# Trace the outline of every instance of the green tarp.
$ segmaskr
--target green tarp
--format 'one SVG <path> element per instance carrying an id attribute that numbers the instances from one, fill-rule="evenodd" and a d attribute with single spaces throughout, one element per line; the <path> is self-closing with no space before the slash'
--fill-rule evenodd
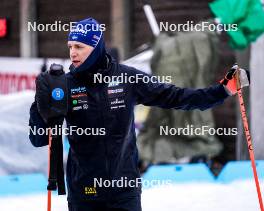
<path id="1" fill-rule="evenodd" d="M 230 38 L 229 43 L 230 46 L 235 49 L 241 49 L 246 48 L 249 44 L 257 39 L 264 31 L 264 11 L 260 0 L 217 0 L 209 4 L 209 6 L 214 15 L 220 19 L 221 24 L 237 24 L 239 30 L 233 31 L 229 31 L 227 32 Z"/>

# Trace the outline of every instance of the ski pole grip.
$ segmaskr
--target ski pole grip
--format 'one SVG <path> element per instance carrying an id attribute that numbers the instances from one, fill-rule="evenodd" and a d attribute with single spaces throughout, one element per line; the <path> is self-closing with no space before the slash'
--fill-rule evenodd
<path id="1" fill-rule="evenodd" d="M 36 99 L 38 110 L 43 119 L 46 123 L 51 124 L 55 120 L 65 116 L 67 112 L 67 108 L 68 104 L 67 99 L 67 81 L 66 76 L 63 69 L 63 66 L 58 64 L 52 64 L 49 71 L 42 73 L 37 77 L 36 82 Z"/>

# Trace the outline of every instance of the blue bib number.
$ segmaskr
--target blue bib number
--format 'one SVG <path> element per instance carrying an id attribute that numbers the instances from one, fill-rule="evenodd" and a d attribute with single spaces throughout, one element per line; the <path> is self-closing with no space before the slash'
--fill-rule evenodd
<path id="1" fill-rule="evenodd" d="M 52 93 L 52 97 L 53 99 L 58 101 L 63 99 L 64 95 L 64 91 L 60 88 L 57 88 L 53 89 Z"/>

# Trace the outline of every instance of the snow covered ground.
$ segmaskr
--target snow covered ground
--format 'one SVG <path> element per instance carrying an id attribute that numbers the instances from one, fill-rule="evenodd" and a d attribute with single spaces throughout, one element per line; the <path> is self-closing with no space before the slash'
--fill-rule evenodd
<path id="1" fill-rule="evenodd" d="M 47 159 L 48 161 L 47 149 L 46 147 L 38 148 L 33 147 L 29 140 L 28 135 L 29 127 L 28 129 L 29 111 L 31 104 L 34 100 L 34 91 L 23 91 L 23 92 L 8 94 L 10 95 L 0 95 L 0 147 L 0 175 L 16 174 L 27 173 L 32 173 L 37 172 L 46 173 L 47 169 Z"/>
<path id="2" fill-rule="evenodd" d="M 179 184 L 167 187 L 162 187 L 144 190 L 142 194 L 142 205 L 143 211 L 161 211 L 159 210 L 168 211 L 256 211 L 260 210 L 259 208 L 255 185 L 253 180 L 245 180 L 241 181 L 237 181 L 229 184 L 203 183 L 191 183 Z M 46 211 L 46 194 L 39 194 L 37 195 L 13 196 L 0 198 L 0 210 L 7 211 Z M 55 193 L 52 197 L 52 211 L 67 211 L 67 202 L 65 196 L 57 196 Z M 260 181 L 262 189 L 263 190 L 264 181 Z"/>

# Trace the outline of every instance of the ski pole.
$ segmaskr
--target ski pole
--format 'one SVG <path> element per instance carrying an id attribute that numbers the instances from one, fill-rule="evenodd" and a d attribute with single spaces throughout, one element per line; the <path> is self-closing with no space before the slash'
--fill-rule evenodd
<path id="1" fill-rule="evenodd" d="M 48 176 L 50 173 L 50 164 L 51 148 L 51 144 L 52 138 L 50 129 L 49 128 L 48 137 L 49 141 L 48 150 Z M 51 190 L 48 190 L 47 197 L 47 211 L 51 211 L 51 192 L 52 194 Z"/>
<path id="2" fill-rule="evenodd" d="M 249 127 L 246 112 L 246 111 L 243 98 L 242 91 L 240 84 L 239 76 L 240 72 L 239 72 L 240 70 L 238 66 L 237 65 L 236 77 L 237 91 L 239 102 L 241 115 L 244 129 L 247 142 L 250 159 L 255 181 L 257 192 L 260 208 L 261 211 L 264 211 L 263 203 L 261 193 L 258 177 L 256 167 L 253 148 Z"/>

